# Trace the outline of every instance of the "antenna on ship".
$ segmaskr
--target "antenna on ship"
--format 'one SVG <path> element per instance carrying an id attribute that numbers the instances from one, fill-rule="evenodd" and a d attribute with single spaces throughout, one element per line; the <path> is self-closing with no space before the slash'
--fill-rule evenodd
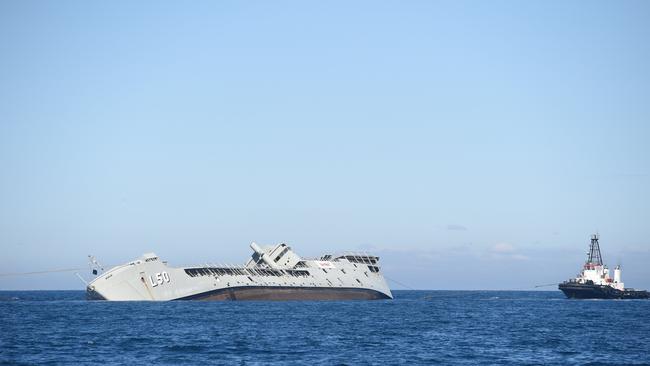
<path id="1" fill-rule="evenodd" d="M 102 272 L 104 271 L 104 267 L 99 263 L 95 256 L 91 255 L 88 255 L 89 265 L 92 271 L 93 276 L 94 275 L 98 275 L 98 272 Z"/>
<path id="2" fill-rule="evenodd" d="M 591 236 L 590 249 L 588 255 L 587 264 L 596 265 L 603 265 L 603 262 L 599 244 L 599 234 L 597 233 Z"/>

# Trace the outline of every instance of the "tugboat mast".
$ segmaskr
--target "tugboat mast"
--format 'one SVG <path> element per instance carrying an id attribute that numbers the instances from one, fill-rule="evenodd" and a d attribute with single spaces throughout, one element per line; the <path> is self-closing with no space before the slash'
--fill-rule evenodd
<path id="1" fill-rule="evenodd" d="M 586 265 L 588 267 L 598 266 L 602 266 L 603 262 L 599 244 L 599 235 L 594 233 L 591 238 L 590 248 Z"/>

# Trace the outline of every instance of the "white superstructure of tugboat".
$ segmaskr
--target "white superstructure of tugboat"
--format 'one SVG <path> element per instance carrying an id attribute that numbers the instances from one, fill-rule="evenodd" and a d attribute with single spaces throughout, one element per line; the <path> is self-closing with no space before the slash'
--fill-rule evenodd
<path id="1" fill-rule="evenodd" d="M 99 274 L 96 268 L 92 272 L 99 275 L 87 285 L 86 291 L 88 299 L 105 300 L 137 300 L 147 301 L 182 300 L 351 300 L 392 299 L 392 294 L 380 271 L 379 257 L 358 253 L 347 253 L 336 256 L 325 255 L 318 259 L 303 259 L 284 243 L 263 248 L 252 242 L 253 254 L 246 264 L 241 266 L 209 265 L 176 268 L 170 266 L 153 253 L 144 254 L 141 258 Z"/>
<path id="2" fill-rule="evenodd" d="M 616 266 L 612 278 L 608 267 L 603 262 L 599 244 L 599 234 L 591 235 L 591 241 L 587 259 L 580 273 L 574 278 L 559 284 L 559 288 L 568 298 L 587 299 L 645 299 L 650 298 L 650 293 L 644 290 L 638 290 L 625 288 L 622 281 L 620 264 Z"/>

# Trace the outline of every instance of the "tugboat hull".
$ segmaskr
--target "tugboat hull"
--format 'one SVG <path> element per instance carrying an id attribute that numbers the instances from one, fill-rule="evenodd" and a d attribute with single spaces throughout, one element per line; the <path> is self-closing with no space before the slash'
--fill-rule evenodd
<path id="1" fill-rule="evenodd" d="M 646 299 L 650 298 L 650 294 L 648 291 L 627 289 L 623 290 L 619 290 L 612 287 L 604 285 L 586 284 L 566 282 L 559 285 L 559 289 L 569 298 L 576 299 Z"/>

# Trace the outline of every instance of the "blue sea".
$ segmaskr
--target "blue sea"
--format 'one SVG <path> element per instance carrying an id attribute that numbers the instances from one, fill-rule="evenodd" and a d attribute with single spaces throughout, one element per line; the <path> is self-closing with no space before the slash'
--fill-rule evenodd
<path id="1" fill-rule="evenodd" d="M 650 365 L 650 300 L 567 300 L 560 292 L 434 291 L 394 291 L 395 299 L 378 301 L 304 302 L 120 302 L 86 301 L 82 291 L 38 291 L 28 292 L 0 291 L 0 364 L 78 364 L 95 365 L 118 364 L 180 364 L 289 365 L 293 364 L 338 365 L 369 364 L 385 365 L 402 364 L 487 365 Z"/>

